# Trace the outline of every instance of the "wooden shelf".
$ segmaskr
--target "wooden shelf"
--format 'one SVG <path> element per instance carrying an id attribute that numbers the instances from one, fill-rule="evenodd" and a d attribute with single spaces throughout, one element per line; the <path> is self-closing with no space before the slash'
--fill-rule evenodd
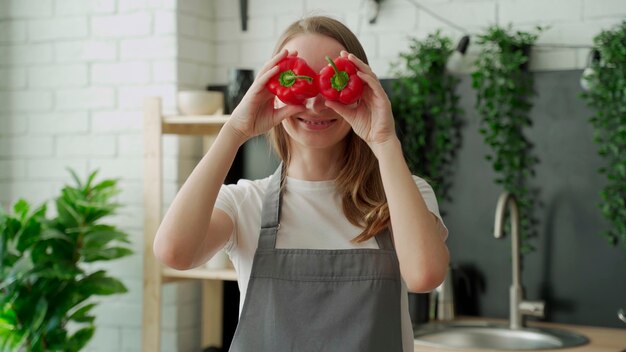
<path id="1" fill-rule="evenodd" d="M 197 268 L 182 271 L 164 267 L 162 273 L 164 281 L 176 281 L 182 279 L 191 279 L 212 280 L 233 281 L 237 281 L 237 275 L 234 269 L 212 269 L 199 267 Z"/>
<path id="2" fill-rule="evenodd" d="M 212 135 L 218 132 L 225 122 L 226 123 L 230 117 L 230 115 L 207 115 L 185 116 L 175 116 L 162 116 L 162 133 L 167 134 L 194 135 Z"/>
<path id="3" fill-rule="evenodd" d="M 163 134 L 203 136 L 203 142 L 207 148 L 216 137 L 220 129 L 229 119 L 229 115 L 169 116 L 163 114 L 160 97 L 149 97 L 144 100 L 144 183 L 144 271 L 142 337 L 142 352 L 161 351 L 162 286 L 166 283 L 184 280 L 200 280 L 202 288 L 202 323 L 201 346 L 222 346 L 222 325 L 223 281 L 236 281 L 237 276 L 233 269 L 218 270 L 201 267 L 185 271 L 181 271 L 163 267 L 151 252 L 155 236 L 162 218 L 163 194 Z"/>

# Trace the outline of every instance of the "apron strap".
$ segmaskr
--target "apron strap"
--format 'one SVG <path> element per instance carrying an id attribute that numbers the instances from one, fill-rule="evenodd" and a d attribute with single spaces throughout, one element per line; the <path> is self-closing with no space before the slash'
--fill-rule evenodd
<path id="1" fill-rule="evenodd" d="M 380 249 L 385 250 L 395 250 L 394 247 L 391 234 L 389 227 L 387 227 L 383 232 L 374 236 Z"/>
<path id="2" fill-rule="evenodd" d="M 281 162 L 274 174 L 270 178 L 264 197 L 261 218 L 261 229 L 258 246 L 259 249 L 274 249 L 276 244 L 276 238 L 278 229 L 280 224 L 279 222 L 281 203 L 281 198 L 280 194 L 281 188 L 281 177 L 283 170 L 283 163 Z"/>

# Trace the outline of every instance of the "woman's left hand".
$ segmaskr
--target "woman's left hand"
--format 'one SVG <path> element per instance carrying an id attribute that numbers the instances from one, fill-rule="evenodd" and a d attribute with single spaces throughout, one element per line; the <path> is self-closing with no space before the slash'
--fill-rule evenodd
<path id="1" fill-rule="evenodd" d="M 362 96 L 359 102 L 347 106 L 337 102 L 326 100 L 325 105 L 340 114 L 351 126 L 354 132 L 368 144 L 373 149 L 378 145 L 396 138 L 395 128 L 391 105 L 389 99 L 380 82 L 370 67 L 354 55 L 342 50 L 341 56 L 346 57 L 355 64 L 359 72 L 357 74 L 363 80 L 364 88 Z"/>

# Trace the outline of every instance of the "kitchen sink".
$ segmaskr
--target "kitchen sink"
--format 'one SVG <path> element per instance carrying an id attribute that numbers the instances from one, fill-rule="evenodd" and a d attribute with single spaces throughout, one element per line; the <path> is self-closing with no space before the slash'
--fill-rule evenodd
<path id="1" fill-rule="evenodd" d="M 570 347 L 586 344 L 588 340 L 585 336 L 564 330 L 539 327 L 526 327 L 519 329 L 510 329 L 508 325 L 497 324 L 485 322 L 446 322 L 444 323 L 430 323 L 416 328 L 414 332 L 415 342 L 425 346 L 448 348 L 494 349 L 507 350 L 535 350 L 554 349 Z"/>

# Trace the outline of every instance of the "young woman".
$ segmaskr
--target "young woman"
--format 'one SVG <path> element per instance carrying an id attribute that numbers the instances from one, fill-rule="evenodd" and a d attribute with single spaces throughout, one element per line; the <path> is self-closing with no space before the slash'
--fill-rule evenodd
<path id="1" fill-rule="evenodd" d="M 231 347 L 231 351 L 413 351 L 413 339 L 406 292 L 427 292 L 438 286 L 444 278 L 448 264 L 447 231 L 439 215 L 436 198 L 431 187 L 422 179 L 410 174 L 395 131 L 390 102 L 376 76 L 368 65 L 364 50 L 353 33 L 338 21 L 325 17 L 309 17 L 293 23 L 280 37 L 274 57 L 267 62 L 209 150 L 183 185 L 166 214 L 156 236 L 153 253 L 167 265 L 179 269 L 189 269 L 203 264 L 222 248 L 228 253 L 236 269 L 241 293 L 240 320 Z M 327 65 L 326 56 L 347 58 L 356 65 L 365 86 L 361 101 L 349 106 L 325 100 L 320 94 L 300 106 L 282 104 L 264 86 L 278 71 L 277 63 L 289 54 L 302 58 L 317 72 Z M 235 185 L 221 186 L 239 147 L 250 138 L 267 132 L 282 162 L 274 176 L 258 180 L 241 180 Z"/>

